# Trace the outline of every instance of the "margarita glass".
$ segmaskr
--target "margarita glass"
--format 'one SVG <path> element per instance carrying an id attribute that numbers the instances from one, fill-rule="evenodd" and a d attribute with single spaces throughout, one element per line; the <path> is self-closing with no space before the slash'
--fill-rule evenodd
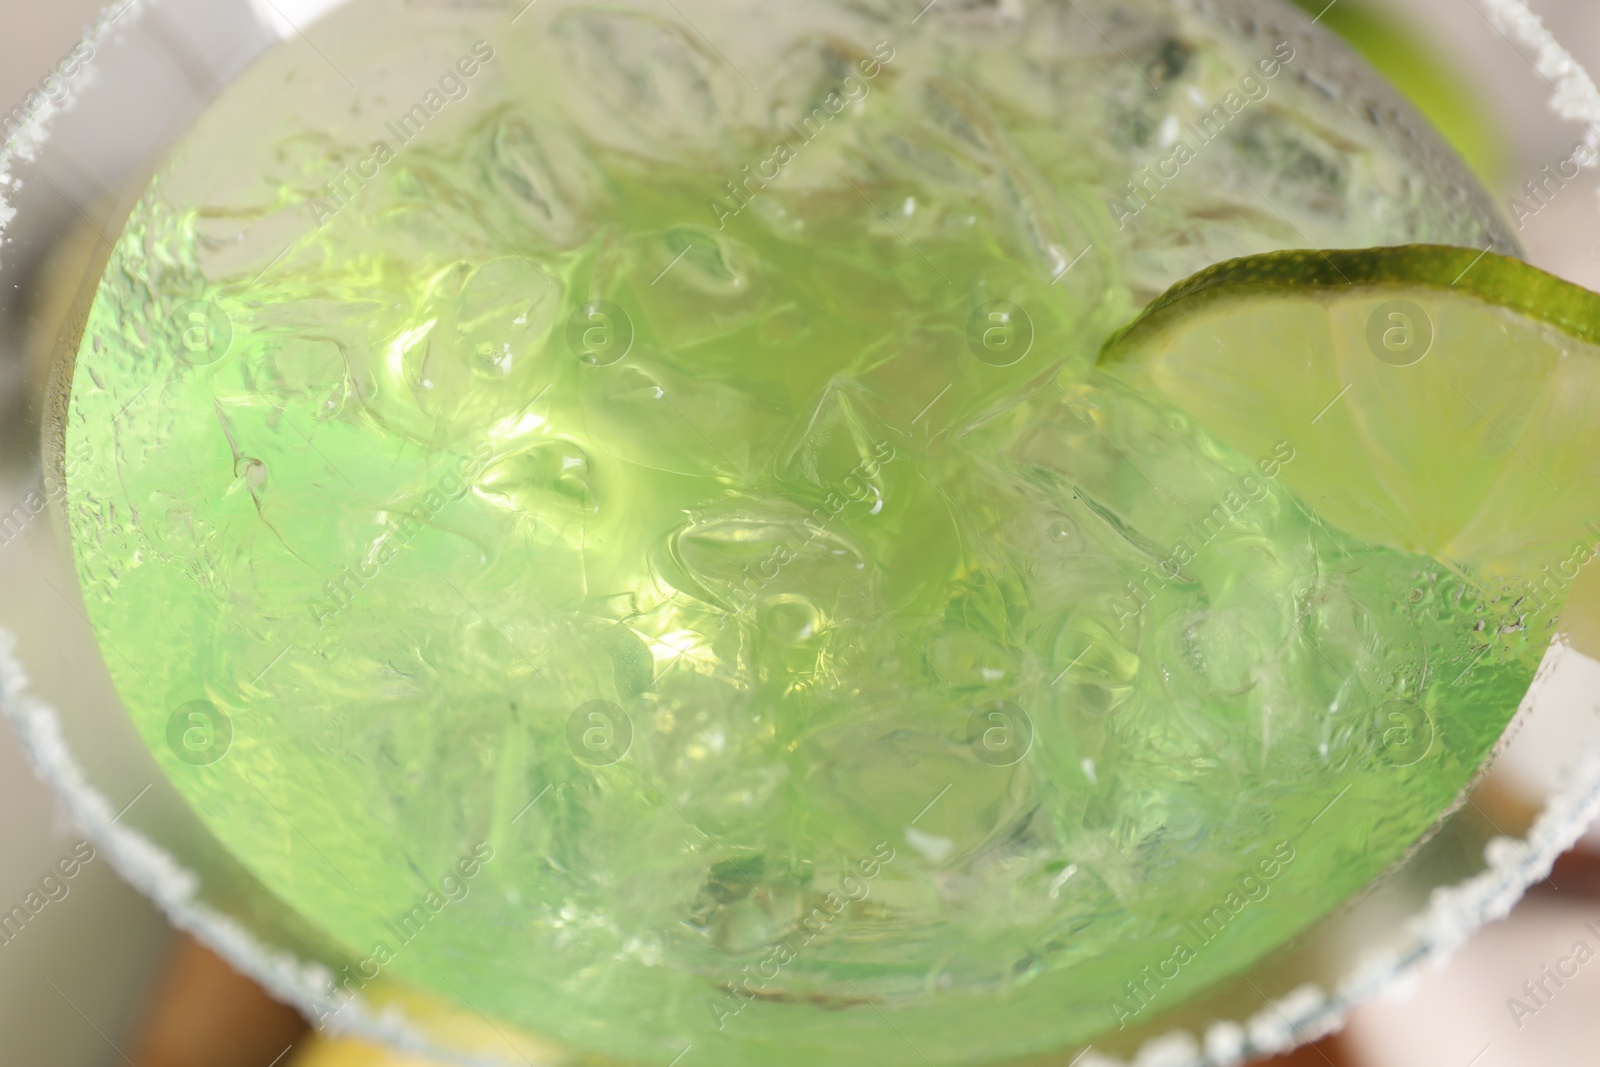
<path id="1" fill-rule="evenodd" d="M 354 2 L 259 60 L 195 123 L 98 254 L 43 402 L 43 452 L 85 617 L 119 701 L 250 906 L 222 907 L 323 962 L 317 1021 L 361 1016 L 371 999 L 452 1004 L 545 1060 L 980 1063 L 1066 1053 L 1145 1027 L 1280 950 L 1410 852 L 1460 799 L 1531 685 L 1563 603 L 1554 596 L 1504 630 L 1506 596 L 1471 573 L 1442 594 L 1451 562 L 1320 512 L 1299 427 L 1247 452 L 1179 400 L 1098 365 L 1102 345 L 1167 287 L 1213 262 L 1281 248 L 1443 244 L 1514 253 L 1510 231 L 1447 147 L 1348 53 L 1294 11 L 1266 4 L 829 5 L 779 12 L 722 4 L 444 11 Z"/>

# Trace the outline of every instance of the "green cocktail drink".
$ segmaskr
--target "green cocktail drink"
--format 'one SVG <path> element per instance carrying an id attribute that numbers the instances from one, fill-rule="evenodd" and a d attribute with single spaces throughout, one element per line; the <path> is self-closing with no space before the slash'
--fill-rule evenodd
<path id="1" fill-rule="evenodd" d="M 112 255 L 74 367 L 60 450 L 71 465 L 68 523 L 87 609 L 128 710 L 179 788 L 256 877 L 351 955 L 339 996 L 383 977 L 427 990 L 581 1053 L 632 1062 L 965 1064 L 1067 1049 L 1171 1007 L 1284 944 L 1399 859 L 1458 798 L 1505 727 L 1545 650 L 1558 598 L 1500 627 L 1514 598 L 1421 548 L 1348 533 L 1288 476 L 1306 452 L 1294 429 L 1248 453 L 1161 393 L 1096 365 L 1102 344 L 1164 288 L 1212 261 L 1279 248 L 1441 243 L 1510 249 L 1486 200 L 1429 132 L 1287 6 L 1163 2 L 976 5 L 820 4 L 770 11 L 708 1 L 598 9 L 550 1 L 468 25 L 397 4 L 359 0 L 265 59 L 220 99 L 155 178 Z"/>

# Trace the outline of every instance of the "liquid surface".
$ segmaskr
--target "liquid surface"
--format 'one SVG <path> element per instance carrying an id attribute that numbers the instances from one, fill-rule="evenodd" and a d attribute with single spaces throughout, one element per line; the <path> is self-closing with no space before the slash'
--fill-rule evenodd
<path id="1" fill-rule="evenodd" d="M 584 1052 L 642 1063 L 735 1064 L 964 1064 L 1064 1048 L 1156 1014 L 1263 956 L 1366 884 L 1422 836 L 1477 770 L 1530 681 L 1549 620 L 1487 645 L 1479 626 L 1498 606 L 1434 594 L 1438 564 L 1345 537 L 1283 488 L 1292 434 L 1259 455 L 1237 454 L 1170 406 L 1094 369 L 1101 341 L 1167 285 L 1216 259 L 1281 247 L 1505 242 L 1481 196 L 1350 61 L 1285 8 L 1180 3 L 818 4 L 780 11 L 717 3 L 591 8 L 557 2 L 478 16 L 360 0 L 269 56 L 221 98 L 151 185 L 114 252 L 76 363 L 66 437 L 71 533 L 87 608 L 129 713 L 217 837 L 356 962 L 346 991 L 381 973 Z"/>

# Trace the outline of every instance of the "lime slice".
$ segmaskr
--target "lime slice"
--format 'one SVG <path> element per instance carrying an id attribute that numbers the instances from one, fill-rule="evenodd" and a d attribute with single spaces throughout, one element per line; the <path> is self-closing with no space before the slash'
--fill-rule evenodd
<path id="1" fill-rule="evenodd" d="M 1276 252 L 1217 264 L 1172 288 L 1105 345 L 1100 362 L 1112 375 L 1158 393 L 1245 455 L 1259 455 L 1288 440 L 1296 455 L 1280 476 L 1321 519 L 1356 537 L 1402 551 L 1420 553 L 1509 590 L 1561 599 L 1600 534 L 1600 296 L 1507 257 L 1439 245 L 1366 250 Z"/>

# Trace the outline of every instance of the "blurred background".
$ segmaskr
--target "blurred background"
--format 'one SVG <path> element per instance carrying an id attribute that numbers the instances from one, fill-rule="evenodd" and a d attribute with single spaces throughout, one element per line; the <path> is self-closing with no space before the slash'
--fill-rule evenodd
<path id="1" fill-rule="evenodd" d="M 18 938 L 0 937 L 0 1066 L 125 1064 L 129 1067 L 314 1067 L 402 1064 L 373 1050 L 310 1041 L 303 1022 L 205 950 L 170 930 L 157 910 L 119 880 L 102 858 L 88 859 Z M 1600 1061 L 1600 832 L 1594 830 L 1506 919 L 1483 930 L 1448 965 L 1419 979 L 1395 998 L 1359 1009 L 1344 1033 L 1274 1062 L 1352 1067 L 1524 1067 Z M 1581 130 L 1547 118 L 1551 85 L 1485 17 L 1479 0 L 1301 0 L 1326 26 L 1346 37 L 1430 115 L 1522 225 L 1520 235 L 1535 263 L 1600 291 L 1600 175 L 1590 169 L 1544 204 L 1529 198 L 1523 184 L 1571 157 Z M 0 912 L 24 900 L 46 874 L 87 854 L 45 787 L 36 781 L 13 734 L 0 727 Z M 9 113 L 67 56 L 102 5 L 95 0 L 0 0 L 0 113 Z M 1600 69 L 1600 5 L 1592 0 L 1534 0 L 1531 6 L 1555 35 L 1589 70 Z M 1484 818 L 1494 819 L 1496 805 L 1518 824 L 1545 766 L 1537 744 L 1495 767 Z M 178 22 L 158 22 L 176 62 L 198 45 Z M 279 16 L 298 23 L 327 0 L 270 3 Z M 0 554 L 0 590 L 7 587 L 7 556 Z M 1535 212 L 1518 212 L 1513 196 Z"/>

